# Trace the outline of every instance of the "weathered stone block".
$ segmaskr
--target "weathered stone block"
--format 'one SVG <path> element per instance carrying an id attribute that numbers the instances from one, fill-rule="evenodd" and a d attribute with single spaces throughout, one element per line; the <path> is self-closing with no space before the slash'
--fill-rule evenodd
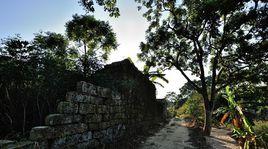
<path id="1" fill-rule="evenodd" d="M 110 106 L 109 109 L 110 114 L 111 113 L 115 113 L 115 107 L 114 106 Z"/>
<path id="2" fill-rule="evenodd" d="M 97 87 L 97 92 L 98 96 L 106 98 L 111 98 L 112 97 L 112 93 L 111 89 L 101 87 Z"/>
<path id="3" fill-rule="evenodd" d="M 121 106 L 120 108 L 120 112 L 125 112 L 127 110 L 123 107 L 125 106 Z"/>
<path id="4" fill-rule="evenodd" d="M 125 114 L 123 113 L 116 113 L 114 116 L 115 119 L 120 119 L 125 118 Z"/>
<path id="5" fill-rule="evenodd" d="M 122 124 L 117 125 L 114 129 L 114 136 L 117 138 L 122 137 L 124 134 L 126 130 L 126 126 Z"/>
<path id="6" fill-rule="evenodd" d="M 0 140 L 0 148 L 8 148 L 9 145 L 15 144 L 15 142 L 10 140 Z"/>
<path id="7" fill-rule="evenodd" d="M 67 92 L 66 95 L 66 100 L 69 101 L 73 101 L 76 97 L 78 94 L 78 93 L 74 91 L 69 91 L 71 92 Z"/>
<path id="8" fill-rule="evenodd" d="M 114 106 L 114 112 L 123 112 L 123 107 L 121 106 Z"/>
<path id="9" fill-rule="evenodd" d="M 45 124 L 48 125 L 59 125 L 66 124 L 77 123 L 81 121 L 82 117 L 79 115 L 74 115 L 58 114 L 51 114 L 47 116 L 45 120 Z"/>
<path id="10" fill-rule="evenodd" d="M 87 142 L 91 140 L 92 138 L 92 133 L 90 130 L 89 132 L 85 132 L 81 134 L 76 134 L 68 136 L 55 139 L 51 144 L 51 148 L 53 149 L 64 148 L 68 148 L 68 147 L 73 145 L 76 144 L 84 142 Z"/>
<path id="11" fill-rule="evenodd" d="M 101 122 L 99 125 L 100 130 L 101 129 L 105 129 L 113 125 L 111 125 L 111 122 L 110 122 Z"/>
<path id="12" fill-rule="evenodd" d="M 62 101 L 58 104 L 57 109 L 57 111 L 60 113 L 69 114 L 73 114 L 78 112 L 78 104 L 68 101 Z"/>
<path id="13" fill-rule="evenodd" d="M 54 131 L 52 127 L 48 126 L 36 126 L 38 127 L 33 127 L 30 132 L 30 140 L 46 140 L 48 138 L 53 138 L 54 134 Z"/>
<path id="14" fill-rule="evenodd" d="M 122 105 L 122 100 L 114 100 L 115 105 L 119 105 L 118 106 Z"/>
<path id="15" fill-rule="evenodd" d="M 125 103 L 122 99 L 120 94 L 118 93 L 113 92 L 112 99 L 114 102 L 114 104 L 120 106 L 121 105 L 125 105 Z"/>
<path id="16" fill-rule="evenodd" d="M 113 90 L 112 95 L 112 99 L 115 100 L 121 100 L 122 99 L 120 94 L 118 92 L 114 92 Z"/>
<path id="17" fill-rule="evenodd" d="M 55 128 L 57 133 L 55 134 L 58 136 L 64 136 L 73 134 L 80 133 L 87 131 L 87 125 L 83 123 L 78 123 L 80 124 L 74 124 L 66 125 L 58 127 Z"/>
<path id="18" fill-rule="evenodd" d="M 68 148 L 81 149 L 94 149 L 98 148 L 100 144 L 98 140 L 94 139 L 91 140 L 77 144 L 71 146 Z"/>
<path id="19" fill-rule="evenodd" d="M 49 145 L 48 140 L 43 140 L 41 141 L 35 142 L 35 146 L 37 146 L 33 149 L 45 149 L 49 148 Z"/>
<path id="20" fill-rule="evenodd" d="M 112 120 L 110 121 L 111 125 L 112 126 L 117 125 L 118 124 L 118 120 Z"/>
<path id="21" fill-rule="evenodd" d="M 93 138 L 96 139 L 104 137 L 104 133 L 101 131 L 94 131 L 93 134 Z"/>
<path id="22" fill-rule="evenodd" d="M 106 100 L 105 99 L 103 104 L 111 106 L 111 105 L 115 105 L 115 103 L 112 99 L 108 98 Z"/>
<path id="23" fill-rule="evenodd" d="M 90 147 L 93 147 L 94 148 L 99 146 L 100 144 L 100 142 L 98 140 L 94 139 L 90 141 Z"/>
<path id="24" fill-rule="evenodd" d="M 99 124 L 97 123 L 88 123 L 88 129 L 91 130 L 98 130 L 99 128 Z"/>
<path id="25" fill-rule="evenodd" d="M 96 105 L 101 104 L 102 104 L 106 101 L 108 101 L 103 98 L 97 97 L 92 97 L 91 99 L 91 103 L 94 104 L 98 104 Z"/>
<path id="26" fill-rule="evenodd" d="M 109 128 L 106 130 L 102 132 L 105 134 L 103 138 L 102 137 L 101 142 L 105 144 L 109 144 L 114 142 L 117 140 L 114 140 L 114 129 L 113 128 Z"/>
<path id="27" fill-rule="evenodd" d="M 77 103 L 85 103 L 98 104 L 102 104 L 104 103 L 104 99 L 99 97 L 95 97 L 90 95 L 84 94 L 80 94 L 69 92 L 67 96 L 67 100 L 70 101 Z"/>
<path id="28" fill-rule="evenodd" d="M 86 115 L 84 120 L 85 120 L 86 123 L 95 123 L 103 121 L 102 120 L 102 115 L 100 114 L 90 114 Z"/>
<path id="29" fill-rule="evenodd" d="M 3 149 L 35 149 L 36 146 L 34 142 L 29 141 L 25 141 L 15 142 L 14 141 L 10 142 L 4 142 L 8 140 L 0 140 L 0 148 Z"/>
<path id="30" fill-rule="evenodd" d="M 96 86 L 93 85 L 93 84 L 82 81 L 80 82 L 78 82 L 77 85 L 77 91 L 82 93 L 86 93 L 90 95 L 97 95 L 97 90 Z"/>
<path id="31" fill-rule="evenodd" d="M 84 103 L 80 103 L 79 106 L 79 113 L 81 114 L 85 114 L 96 113 L 97 109 L 96 110 L 96 105 Z"/>
<path id="32" fill-rule="evenodd" d="M 122 119 L 126 119 L 127 118 L 125 113 L 122 113 L 121 117 Z"/>
<path id="33" fill-rule="evenodd" d="M 60 126 L 56 126 L 52 127 L 48 126 L 40 126 L 32 128 L 31 132 L 30 133 L 30 139 L 33 140 L 43 140 L 55 138 L 59 137 L 63 137 L 65 136 L 74 134 L 79 133 L 85 132 L 87 129 L 87 125 L 83 124 L 84 123 L 81 123 L 77 124 L 72 124 Z"/>
<path id="34" fill-rule="evenodd" d="M 109 113 L 109 107 L 105 105 L 99 105 L 98 108 L 98 113 Z"/>
<path id="35" fill-rule="evenodd" d="M 109 121 L 111 118 L 110 114 L 106 113 L 108 114 L 103 114 L 102 117 L 102 121 Z"/>

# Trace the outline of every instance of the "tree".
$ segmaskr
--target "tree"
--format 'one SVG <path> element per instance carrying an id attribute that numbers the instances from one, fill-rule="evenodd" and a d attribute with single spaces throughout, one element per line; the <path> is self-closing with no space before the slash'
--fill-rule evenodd
<path id="1" fill-rule="evenodd" d="M 39 32 L 41 33 L 36 33 L 34 38 L 32 42 L 32 44 L 34 47 L 34 53 L 31 54 L 34 55 L 38 56 L 37 55 L 40 57 L 35 57 L 40 61 L 49 60 L 47 61 L 52 60 L 58 63 L 58 64 L 54 66 L 54 68 L 58 67 L 62 67 L 59 69 L 66 70 L 70 70 L 75 68 L 76 62 L 75 62 L 78 57 L 78 52 L 77 48 L 73 47 L 70 47 L 69 41 L 67 38 L 60 34 L 52 32 Z"/>
<path id="2" fill-rule="evenodd" d="M 120 15 L 118 7 L 116 6 L 117 2 L 117 0 L 95 0 L 95 4 L 96 3 L 100 6 L 104 7 L 104 10 L 108 12 L 111 17 L 118 17 Z M 94 0 L 79 0 L 80 4 L 84 7 L 86 11 L 90 12 L 94 12 L 95 11 L 94 6 Z"/>
<path id="3" fill-rule="evenodd" d="M 1 133 L 1 137 L 6 134 L 23 132 L 20 134 L 25 135 L 27 131 L 33 126 L 39 125 L 43 124 L 44 119 L 47 114 L 56 111 L 56 106 L 59 100 L 65 97 L 67 91 L 74 89 L 76 82 L 82 80 L 82 74 L 81 74 L 75 70 L 76 65 L 75 61 L 76 53 L 74 48 L 70 48 L 69 42 L 63 35 L 50 32 L 36 34 L 32 41 L 23 40 L 20 36 L 11 37 L 3 39 L 0 45 L 0 119 L 1 127 L 0 125 Z"/>
<path id="4" fill-rule="evenodd" d="M 238 81 L 248 80 L 255 75 L 255 82 L 260 83 L 266 76 L 268 56 L 267 48 L 268 44 L 267 39 L 267 15 L 268 11 L 266 2 L 261 0 L 249 0 L 245 1 L 231 0 L 189 0 L 185 1 L 169 0 L 135 0 L 148 9 L 143 15 L 151 23 L 147 31 L 146 42 L 140 45 L 142 51 L 138 57 L 145 62 L 148 67 L 155 67 L 162 70 L 175 67 L 185 78 L 198 93 L 201 94 L 204 101 L 205 117 L 203 130 L 205 135 L 210 135 L 211 129 L 211 118 L 215 100 L 218 92 L 226 86 L 230 84 L 234 84 Z M 193 82 L 185 72 L 189 71 L 194 75 L 199 78 L 200 84 Z M 211 78 L 210 82 L 205 79 L 209 76 Z M 209 71 L 205 73 L 207 67 Z M 249 73 L 249 70 L 255 71 Z"/>
<path id="5" fill-rule="evenodd" d="M 20 90 L 17 90 L 16 95 L 21 93 L 27 90 L 27 85 L 30 85 L 24 80 L 28 80 L 33 76 L 31 72 L 31 65 L 27 62 L 29 58 L 28 52 L 32 51 L 32 48 L 28 41 L 22 40 L 20 36 L 10 37 L 3 40 L 0 47 L 0 88 L 0 98 L 1 98 L 0 102 L 1 108 L 0 114 L 1 120 L 0 118 L 1 123 L 5 126 L 10 126 L 6 128 L 12 130 L 17 126 L 22 132 L 24 135 L 26 128 L 26 124 L 27 118 L 26 111 L 29 104 L 29 100 L 24 100 L 20 98 L 16 100 L 12 100 L 14 95 L 13 92 L 16 88 L 20 88 Z M 20 122 L 13 121 L 20 116 Z M 20 113 L 15 114 L 18 109 Z M 19 107 L 16 105 L 20 105 Z M 2 132 L 5 133 L 5 131 Z"/>
<path id="6" fill-rule="evenodd" d="M 80 44 L 83 44 L 83 47 L 84 53 L 81 60 L 82 62 L 83 70 L 85 75 L 87 75 L 92 72 L 89 66 L 98 66 L 98 61 L 103 61 L 107 60 L 108 56 L 111 51 L 112 50 L 117 48 L 117 45 L 116 36 L 108 22 L 97 20 L 92 16 L 86 15 L 78 16 L 77 14 L 73 16 L 73 20 L 67 22 L 66 24 L 66 28 L 67 36 L 72 40 Z"/>

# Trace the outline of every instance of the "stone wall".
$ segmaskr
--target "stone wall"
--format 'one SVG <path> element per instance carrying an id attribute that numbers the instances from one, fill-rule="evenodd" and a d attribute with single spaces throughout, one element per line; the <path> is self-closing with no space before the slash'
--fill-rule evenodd
<path id="1" fill-rule="evenodd" d="M 107 65 L 102 69 L 93 74 L 90 81 L 94 84 L 109 88 L 110 88 L 121 93 L 123 98 L 130 104 L 126 105 L 139 110 L 135 111 L 143 116 L 138 119 L 143 120 L 143 125 L 138 125 L 134 123 L 128 122 L 129 130 L 142 129 L 146 129 L 146 123 L 150 123 L 152 121 L 156 119 L 161 119 L 163 114 L 163 106 L 162 102 L 157 102 L 156 97 L 156 89 L 153 83 L 149 80 L 147 76 L 140 72 L 130 60 L 126 59 L 125 60 L 117 62 Z M 135 112 L 134 114 L 126 112 L 126 114 L 134 117 L 137 116 Z"/>
<path id="2" fill-rule="evenodd" d="M 57 104 L 57 113 L 48 115 L 45 120 L 45 126 L 38 126 L 31 129 L 30 134 L 29 141 L 22 142 L 0 141 L 0 148 L 52 148 L 94 148 L 102 146 L 104 144 L 113 144 L 121 140 L 125 137 L 131 135 L 135 135 L 135 132 L 144 130 L 154 122 L 163 119 L 163 103 L 156 100 L 155 95 L 155 87 L 144 75 L 137 70 L 135 66 L 128 61 L 120 61 L 122 62 L 112 64 L 93 75 L 91 82 L 98 85 L 98 86 L 91 84 L 93 83 L 77 82 L 77 91 L 68 92 L 66 95 L 66 99 Z"/>
<path id="3" fill-rule="evenodd" d="M 79 82 L 77 85 L 77 91 L 73 92 L 68 92 L 66 96 L 66 100 L 62 101 L 58 104 L 57 111 L 59 113 L 48 115 L 45 120 L 45 126 L 38 126 L 31 129 L 29 141 L 22 142 L 2 141 L 0 148 L 52 148 L 92 148 L 97 147 L 103 144 L 110 144 L 119 141 L 123 136 L 132 134 L 140 127 L 145 127 L 155 120 L 153 118 L 147 119 L 140 110 L 143 109 L 142 104 L 133 106 L 130 100 L 126 99 L 120 94 L 111 90 L 112 89 L 92 85 L 91 83 Z"/>

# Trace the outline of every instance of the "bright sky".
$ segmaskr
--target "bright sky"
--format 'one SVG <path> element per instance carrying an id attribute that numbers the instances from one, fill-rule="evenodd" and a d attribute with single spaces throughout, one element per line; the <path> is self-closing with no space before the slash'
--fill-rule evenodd
<path id="1" fill-rule="evenodd" d="M 67 21 L 72 19 L 72 15 L 76 13 L 79 14 L 86 14 L 82 7 L 78 4 L 78 0 L 1 0 L 0 9 L 0 39 L 17 34 L 21 35 L 23 39 L 31 40 L 34 36 L 33 33 L 36 33 L 40 31 L 48 31 L 65 34 L 65 29 L 64 25 Z M 93 15 L 98 19 L 103 20 L 107 20 L 113 28 L 116 34 L 119 45 L 118 50 L 112 53 L 108 62 L 109 63 L 122 60 L 126 58 L 130 57 L 138 68 L 142 71 L 143 63 L 138 60 L 136 55 L 140 52 L 139 47 L 140 42 L 145 40 L 145 31 L 147 28 L 148 24 L 142 16 L 142 13 L 137 10 L 137 4 L 132 0 L 119 0 L 119 7 L 121 16 L 118 18 L 110 18 L 102 9 L 98 9 Z M 172 91 L 178 92 L 179 89 L 186 81 L 178 71 L 174 70 L 166 72 L 166 77 L 170 82 L 167 84 L 163 84 L 165 88 L 156 85 L 157 89 L 157 98 L 163 98 L 167 92 Z"/>

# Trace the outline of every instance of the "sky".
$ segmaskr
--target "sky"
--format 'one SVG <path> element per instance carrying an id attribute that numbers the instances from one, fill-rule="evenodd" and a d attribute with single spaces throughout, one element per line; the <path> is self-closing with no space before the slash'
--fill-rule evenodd
<path id="1" fill-rule="evenodd" d="M 41 31 L 48 31 L 65 34 L 65 23 L 72 19 L 72 15 L 76 14 L 86 14 L 82 7 L 78 4 L 78 0 L 1 0 L 0 9 L 0 39 L 13 36 L 18 33 L 23 39 L 30 40 L 34 37 L 34 33 L 37 33 Z M 119 45 L 118 49 L 116 51 L 112 52 L 107 63 L 123 60 L 124 59 L 130 57 L 138 69 L 142 71 L 144 63 L 138 60 L 137 55 L 140 52 L 139 45 L 141 41 L 145 41 L 145 32 L 148 26 L 146 19 L 142 17 L 142 12 L 137 11 L 137 4 L 132 0 L 119 0 L 118 5 L 121 14 L 119 18 L 112 18 L 108 16 L 108 13 L 105 13 L 102 8 L 97 8 L 93 15 L 98 19 L 108 21 L 116 34 Z M 187 82 L 177 70 L 166 71 L 165 73 L 169 83 L 163 83 L 164 89 L 156 84 L 157 92 L 157 98 L 163 98 L 167 92 L 172 92 L 170 91 L 178 92 L 180 87 Z"/>

